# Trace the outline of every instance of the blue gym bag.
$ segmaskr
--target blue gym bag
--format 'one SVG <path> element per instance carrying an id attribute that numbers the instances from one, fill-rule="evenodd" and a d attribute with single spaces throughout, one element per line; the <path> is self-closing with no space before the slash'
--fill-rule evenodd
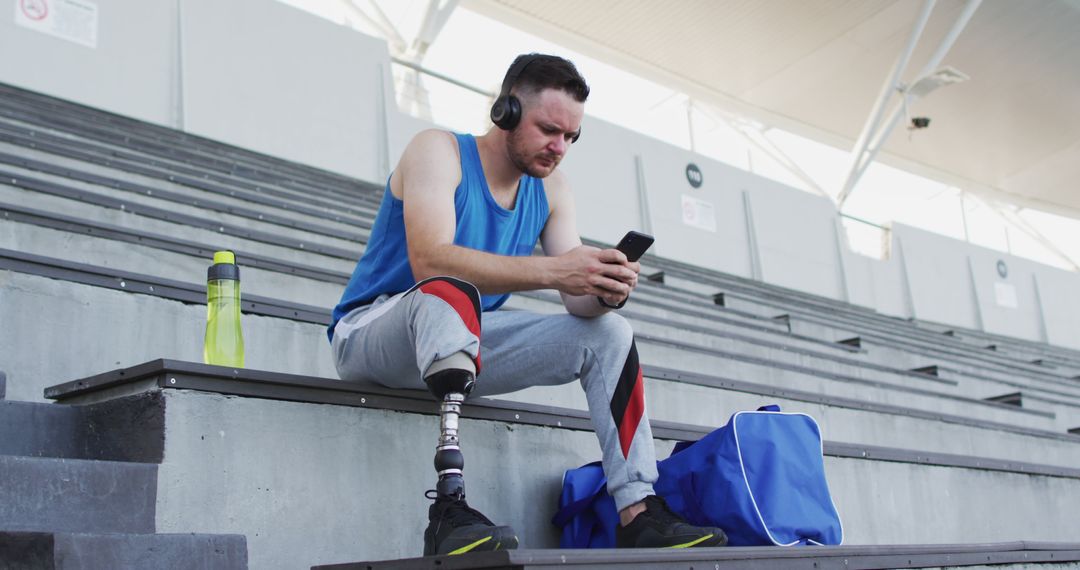
<path id="1" fill-rule="evenodd" d="M 727 533 L 730 546 L 749 546 L 838 545 L 842 543 L 843 529 L 825 478 L 820 430 L 814 419 L 805 414 L 779 413 L 779 406 L 767 406 L 755 411 L 737 412 L 727 423 L 696 442 L 683 442 L 677 445 L 670 457 L 658 463 L 659 478 L 654 488 L 673 510 L 695 525 L 720 527 Z M 613 501 L 606 491 L 606 481 L 599 463 L 592 463 L 565 473 L 559 511 L 551 522 L 562 529 L 561 548 L 614 548 L 614 531 L 618 518 Z"/>

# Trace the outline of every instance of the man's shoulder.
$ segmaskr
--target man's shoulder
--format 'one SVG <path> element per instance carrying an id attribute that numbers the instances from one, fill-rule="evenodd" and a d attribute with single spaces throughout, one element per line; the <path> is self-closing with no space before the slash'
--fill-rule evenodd
<path id="1" fill-rule="evenodd" d="M 456 155 L 458 152 L 458 144 L 456 134 L 445 130 L 433 128 L 429 128 L 421 131 L 414 135 L 409 144 L 409 148 L 420 148 L 428 152 L 450 152 Z"/>

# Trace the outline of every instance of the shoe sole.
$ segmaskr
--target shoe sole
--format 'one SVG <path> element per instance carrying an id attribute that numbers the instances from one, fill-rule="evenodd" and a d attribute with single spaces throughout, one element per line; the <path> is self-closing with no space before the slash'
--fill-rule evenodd
<path id="1" fill-rule="evenodd" d="M 705 536 L 683 544 L 664 547 L 670 549 L 681 549 L 697 547 L 718 547 L 725 546 L 727 542 L 726 537 L 713 534 L 710 534 Z"/>
<path id="2" fill-rule="evenodd" d="M 517 548 L 518 544 L 518 540 L 516 536 L 510 536 L 509 538 L 497 539 L 496 535 L 492 535 L 483 538 L 469 544 L 453 550 L 445 554 L 448 555 L 459 555 L 471 552 L 481 552 L 505 550 L 512 550 Z"/>

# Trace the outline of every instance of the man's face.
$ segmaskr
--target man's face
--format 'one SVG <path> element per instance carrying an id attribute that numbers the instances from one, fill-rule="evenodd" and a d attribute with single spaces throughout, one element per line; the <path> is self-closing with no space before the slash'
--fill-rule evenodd
<path id="1" fill-rule="evenodd" d="M 519 170 L 533 177 L 544 178 L 553 172 L 567 152 L 573 136 L 580 128 L 585 106 L 563 90 L 545 89 L 539 93 L 522 99 L 523 117 L 518 126 L 509 132 L 507 138 L 508 152 L 510 159 Z"/>

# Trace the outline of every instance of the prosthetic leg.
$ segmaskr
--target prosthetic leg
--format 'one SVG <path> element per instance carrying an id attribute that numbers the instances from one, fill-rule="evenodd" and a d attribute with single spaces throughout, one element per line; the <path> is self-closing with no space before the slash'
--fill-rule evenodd
<path id="1" fill-rule="evenodd" d="M 458 423 L 462 404 L 472 389 L 475 380 L 472 371 L 457 369 L 447 369 L 426 377 L 425 381 L 433 395 L 441 401 L 440 414 L 440 434 L 434 464 L 438 479 L 434 496 L 428 496 L 435 500 L 429 511 L 429 524 L 425 533 L 425 555 L 450 554 L 462 554 L 467 552 L 515 549 L 519 541 L 510 526 L 497 526 L 478 511 L 468 506 L 465 500 L 463 471 L 464 461 L 458 434 Z"/>
<path id="2" fill-rule="evenodd" d="M 458 422 L 461 410 L 461 405 L 471 391 L 475 381 L 472 371 L 458 369 L 448 369 L 436 373 L 424 379 L 430 390 L 441 402 L 440 411 L 440 434 L 434 462 L 434 466 L 439 478 L 435 492 L 441 497 L 464 498 L 464 481 L 463 476 L 464 458 L 460 448 L 458 432 Z"/>

